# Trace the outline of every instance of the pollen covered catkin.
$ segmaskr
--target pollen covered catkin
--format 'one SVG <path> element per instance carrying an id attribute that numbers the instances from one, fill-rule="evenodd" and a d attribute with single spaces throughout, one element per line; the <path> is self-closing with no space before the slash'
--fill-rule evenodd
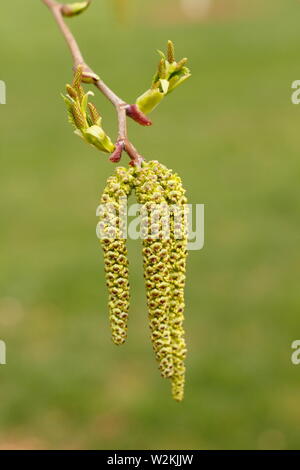
<path id="1" fill-rule="evenodd" d="M 184 319 L 184 294 L 186 270 L 187 246 L 187 226 L 186 217 L 187 213 L 186 208 L 187 201 L 180 177 L 155 160 L 150 163 L 151 170 L 158 176 L 159 183 L 163 187 L 167 202 L 172 209 L 170 220 L 170 263 L 172 267 L 170 274 L 170 322 L 171 340 L 174 370 L 172 378 L 172 394 L 174 399 L 178 401 L 182 401 L 184 396 L 185 372 L 185 366 L 184 361 L 187 353 L 183 323 Z"/>
<path id="2" fill-rule="evenodd" d="M 141 227 L 143 238 L 143 249 L 144 271 L 145 282 L 147 293 L 148 306 L 150 329 L 152 334 L 151 338 L 156 358 L 159 364 L 159 368 L 162 376 L 169 379 L 174 373 L 169 314 L 170 300 L 170 294 L 169 275 L 170 271 L 169 258 L 169 240 L 165 238 L 164 233 L 165 211 L 167 206 L 163 190 L 158 181 L 158 178 L 152 170 L 148 163 L 145 163 L 141 169 L 137 171 L 135 182 L 135 187 L 138 203 L 142 205 L 141 216 Z"/>
<path id="3" fill-rule="evenodd" d="M 98 226 L 100 233 L 100 239 L 104 254 L 106 282 L 109 292 L 109 316 L 113 342 L 117 345 L 123 344 L 126 340 L 127 334 L 129 303 L 130 296 L 129 289 L 128 262 L 124 225 L 123 216 L 127 206 L 127 197 L 131 194 L 133 183 L 133 168 L 124 169 L 126 168 L 118 167 L 114 175 L 108 178 L 105 189 L 100 202 L 100 220 Z"/>
<path id="4" fill-rule="evenodd" d="M 173 399 L 181 402 L 184 396 L 186 345 L 183 325 L 184 317 L 184 295 L 187 247 L 187 239 L 186 202 L 185 192 L 180 177 L 156 161 L 143 164 L 141 168 L 117 168 L 114 175 L 107 180 L 107 184 L 101 200 L 102 210 L 99 224 L 101 231 L 101 242 L 104 251 L 106 280 L 109 291 L 109 316 L 114 344 L 123 344 L 126 340 L 129 302 L 128 261 L 124 230 L 125 219 L 121 216 L 126 211 L 127 199 L 131 192 L 135 190 L 137 201 L 141 205 L 140 214 L 141 235 L 143 239 L 143 260 L 151 339 L 154 351 L 162 377 L 171 379 Z"/>

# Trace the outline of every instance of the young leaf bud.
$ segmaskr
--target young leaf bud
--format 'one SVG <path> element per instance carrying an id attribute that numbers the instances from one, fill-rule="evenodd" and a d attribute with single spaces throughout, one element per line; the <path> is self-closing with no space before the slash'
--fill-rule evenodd
<path id="1" fill-rule="evenodd" d="M 186 69 L 188 71 L 185 71 L 182 73 L 177 74 L 172 77 L 169 82 L 169 88 L 167 94 L 171 93 L 172 91 L 191 77 L 191 73 Z M 182 69 L 182 70 L 183 71 L 185 68 Z"/>
<path id="2" fill-rule="evenodd" d="M 136 100 L 136 104 L 140 111 L 146 114 L 150 113 L 151 111 L 155 109 L 162 100 L 165 94 L 158 89 L 150 89 L 147 91 Z"/>
<path id="3" fill-rule="evenodd" d="M 115 146 L 112 142 L 110 138 L 105 133 L 102 128 L 96 125 L 93 125 L 85 130 L 84 135 L 88 143 L 92 144 L 94 146 L 99 150 L 107 153 L 111 153 L 115 150 Z"/>
<path id="4" fill-rule="evenodd" d="M 63 16 L 67 17 L 71 17 L 76 16 L 80 14 L 86 10 L 89 6 L 91 2 L 90 0 L 86 0 L 88 1 L 77 2 L 70 4 L 68 4 L 62 5 L 61 12 Z"/>

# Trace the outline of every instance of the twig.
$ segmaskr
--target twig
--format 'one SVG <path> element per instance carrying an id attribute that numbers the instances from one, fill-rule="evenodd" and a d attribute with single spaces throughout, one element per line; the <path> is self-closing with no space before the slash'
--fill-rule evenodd
<path id="1" fill-rule="evenodd" d="M 77 42 L 74 36 L 69 28 L 66 24 L 63 16 L 64 10 L 67 6 L 60 3 L 55 0 L 41 0 L 51 11 L 69 47 L 73 60 L 73 66 L 75 71 L 80 64 L 83 68 L 83 80 L 94 84 L 113 105 L 116 109 L 118 120 L 118 136 L 116 146 L 116 150 L 117 156 L 112 155 L 111 161 L 117 161 L 123 148 L 127 153 L 131 160 L 131 165 L 136 166 L 141 166 L 143 159 L 129 140 L 127 134 L 127 115 L 142 125 L 151 125 L 151 121 L 144 115 L 140 112 L 136 115 L 135 105 L 130 105 L 117 96 L 87 64 L 84 59 Z"/>

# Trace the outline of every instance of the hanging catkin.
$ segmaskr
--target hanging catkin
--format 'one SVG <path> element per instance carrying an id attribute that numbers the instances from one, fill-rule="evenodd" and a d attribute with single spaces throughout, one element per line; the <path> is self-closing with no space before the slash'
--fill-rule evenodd
<path id="1" fill-rule="evenodd" d="M 171 211 L 170 224 L 171 231 L 170 250 L 170 263 L 171 267 L 170 278 L 170 325 L 174 372 L 172 378 L 172 394 L 174 399 L 178 401 L 182 401 L 184 394 L 185 372 L 184 361 L 187 353 L 183 323 L 184 319 L 184 295 L 186 268 L 187 247 L 186 206 L 187 201 L 180 177 L 169 170 L 158 162 L 152 161 L 150 165 L 153 171 L 158 177 L 158 181 L 164 190 L 166 199 Z"/>
<path id="2" fill-rule="evenodd" d="M 127 334 L 128 314 L 130 293 L 129 295 L 128 261 L 126 242 L 123 231 L 124 231 L 122 214 L 124 201 L 126 201 L 132 190 L 133 180 L 133 168 L 127 169 L 121 167 L 116 169 L 115 174 L 107 180 L 106 186 L 101 199 L 101 208 L 100 221 L 98 226 L 101 234 L 100 238 L 104 253 L 104 257 L 106 277 L 106 282 L 109 292 L 109 316 L 113 342 L 118 345 L 122 344 L 126 341 Z"/>
<path id="3" fill-rule="evenodd" d="M 153 348 L 162 376 L 172 380 L 172 395 L 175 400 L 181 401 L 184 395 L 186 346 L 183 327 L 184 315 L 184 293 L 187 249 L 186 216 L 185 206 L 187 202 L 181 180 L 178 175 L 156 161 L 143 164 L 142 168 L 118 168 L 113 176 L 108 179 L 101 201 L 103 208 L 100 219 L 101 241 L 104 251 L 106 278 L 109 294 L 109 316 L 114 344 L 122 344 L 126 340 L 129 300 L 128 261 L 124 230 L 122 214 L 123 208 L 123 197 L 125 203 L 133 189 L 136 193 L 137 200 L 141 207 L 141 233 L 143 240 L 143 261 L 150 329 Z"/>
<path id="4" fill-rule="evenodd" d="M 148 307 L 150 327 L 152 335 L 151 338 L 154 350 L 162 376 L 168 378 L 172 376 L 174 371 L 171 342 L 169 310 L 170 304 L 170 296 L 169 273 L 170 273 L 169 244 L 170 240 L 166 239 L 164 235 L 164 224 L 167 222 L 163 216 L 167 206 L 163 189 L 158 182 L 158 177 L 151 169 L 150 165 L 146 163 L 141 170 L 137 170 L 136 185 L 136 193 L 139 204 L 143 205 L 141 217 L 141 227 L 147 226 L 148 232 L 143 240 L 144 275 L 147 292 Z"/>

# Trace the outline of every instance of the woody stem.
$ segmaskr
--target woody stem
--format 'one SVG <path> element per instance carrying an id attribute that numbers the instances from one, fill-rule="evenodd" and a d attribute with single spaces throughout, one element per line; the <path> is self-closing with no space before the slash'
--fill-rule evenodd
<path id="1" fill-rule="evenodd" d="M 73 60 L 73 66 L 75 70 L 80 64 L 83 69 L 83 77 L 90 80 L 108 100 L 112 103 L 116 110 L 118 121 L 118 133 L 117 144 L 122 145 L 124 150 L 127 152 L 131 160 L 131 164 L 137 166 L 141 166 L 143 159 L 128 139 L 127 132 L 127 110 L 131 106 L 115 94 L 106 84 L 88 65 L 85 61 L 77 42 L 73 34 L 65 22 L 63 14 L 63 10 L 66 6 L 54 0 L 41 0 L 51 11 L 57 24 L 69 47 Z"/>

